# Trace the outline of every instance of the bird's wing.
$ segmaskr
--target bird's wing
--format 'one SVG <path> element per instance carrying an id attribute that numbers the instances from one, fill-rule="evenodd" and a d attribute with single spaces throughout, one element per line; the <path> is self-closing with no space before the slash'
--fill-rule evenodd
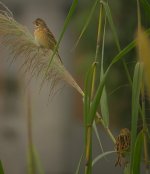
<path id="1" fill-rule="evenodd" d="M 47 28 L 46 27 L 46 32 L 48 36 L 47 36 L 49 40 L 49 45 L 50 49 L 54 50 L 55 45 L 56 47 L 57 42 L 54 36 L 51 31 Z"/>
<path id="2" fill-rule="evenodd" d="M 52 50 L 54 50 L 55 46 L 56 46 L 57 42 L 54 36 L 51 31 L 47 28 L 48 37 L 49 41 L 49 48 Z M 58 50 L 56 51 L 58 52 L 56 52 L 62 64 L 62 61 L 59 55 Z"/>

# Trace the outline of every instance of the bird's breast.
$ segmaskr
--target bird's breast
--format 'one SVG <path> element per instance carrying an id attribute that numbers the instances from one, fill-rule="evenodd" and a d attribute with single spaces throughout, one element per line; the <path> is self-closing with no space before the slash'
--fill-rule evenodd
<path id="1" fill-rule="evenodd" d="M 47 33 L 42 29 L 36 29 L 34 32 L 35 40 L 39 46 L 46 47 L 44 48 L 49 48 L 49 43 Z"/>

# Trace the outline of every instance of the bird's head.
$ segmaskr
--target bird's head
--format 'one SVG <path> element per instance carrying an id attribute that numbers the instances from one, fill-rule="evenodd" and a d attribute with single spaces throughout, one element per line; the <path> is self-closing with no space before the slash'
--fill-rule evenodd
<path id="1" fill-rule="evenodd" d="M 40 18 L 38 18 L 34 21 L 33 22 L 33 23 L 36 28 L 39 27 L 46 27 L 46 24 L 44 20 Z"/>

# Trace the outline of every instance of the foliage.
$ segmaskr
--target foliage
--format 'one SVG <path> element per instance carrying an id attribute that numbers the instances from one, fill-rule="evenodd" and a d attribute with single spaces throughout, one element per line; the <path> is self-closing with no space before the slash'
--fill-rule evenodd
<path id="1" fill-rule="evenodd" d="M 79 42 L 81 41 L 94 17 L 94 11 L 97 10 L 99 14 L 97 18 L 97 32 L 95 52 L 93 56 L 92 63 L 87 72 L 84 85 L 84 93 L 82 90 L 65 67 L 58 59 L 57 52 L 60 42 L 66 30 L 78 3 L 78 0 L 74 0 L 64 24 L 57 44 L 54 50 L 48 50 L 44 48 L 39 48 L 33 37 L 27 29 L 16 21 L 8 8 L 4 6 L 6 11 L 0 11 L 0 32 L 1 42 L 3 46 L 7 47 L 13 57 L 13 61 L 15 61 L 22 56 L 22 64 L 21 68 L 24 68 L 24 72 L 30 71 L 31 75 L 42 76 L 42 82 L 51 81 L 52 83 L 52 89 L 54 89 L 57 83 L 61 80 L 65 81 L 79 92 L 83 98 L 84 136 L 84 149 L 78 164 L 76 171 L 76 173 L 80 173 L 80 168 L 84 160 L 84 174 L 92 174 L 93 167 L 104 157 L 111 154 L 112 155 L 117 154 L 119 160 L 121 160 L 119 164 L 124 167 L 124 173 L 136 174 L 140 172 L 142 161 L 144 157 L 145 173 L 150 171 L 148 167 L 149 163 L 148 147 L 147 145 L 149 140 L 148 137 L 150 135 L 145 113 L 144 92 L 146 87 L 150 88 L 150 83 L 149 79 L 150 73 L 149 68 L 150 64 L 149 59 L 149 40 L 148 36 L 150 33 L 150 29 L 143 30 L 141 24 L 142 19 L 140 9 L 140 5 L 142 5 L 144 10 L 142 11 L 149 14 L 150 8 L 150 3 L 146 0 L 137 1 L 138 31 L 136 39 L 132 41 L 122 49 L 121 48 L 119 39 L 110 6 L 108 1 L 102 0 L 101 1 L 95 0 L 93 4 L 77 40 L 74 48 L 78 47 Z M 111 116 L 109 108 L 109 95 L 107 91 L 107 80 L 114 65 L 122 61 L 125 73 L 128 79 L 128 84 L 132 93 L 131 113 L 130 122 L 131 126 L 130 130 L 131 138 L 131 142 L 127 142 L 126 136 L 122 135 L 118 135 L 120 141 L 118 146 L 116 139 L 110 129 L 110 116 Z M 106 60 L 105 51 L 107 29 L 108 27 L 114 39 L 114 45 L 116 46 L 118 53 L 111 59 L 109 63 Z M 32 127 L 31 122 L 31 106 L 28 107 L 29 125 L 29 141 L 30 173 L 34 173 L 35 171 L 33 162 L 41 166 L 39 160 L 36 161 L 33 146 L 31 131 Z M 98 122 L 104 129 L 114 144 L 114 146 L 110 151 L 104 152 L 101 143 L 96 124 Z M 133 73 L 130 72 L 124 58 L 135 47 L 137 48 L 138 58 L 134 64 Z M 93 132 L 95 132 L 101 148 L 103 152 L 94 159 L 92 155 L 93 149 Z M 142 127 L 140 131 L 138 131 L 138 120 L 140 116 L 142 119 Z M 122 161 L 128 158 L 129 160 L 126 168 Z M 122 141 L 125 148 L 127 143 L 130 144 L 130 148 L 126 149 L 122 147 Z M 144 75 L 145 74 L 147 86 L 145 87 Z M 140 94 L 142 97 L 142 103 L 140 103 Z M 2 166 L 1 164 L 1 173 L 3 173 Z M 40 166 L 41 173 L 44 173 Z M 101 113 L 99 113 L 99 108 L 101 108 Z M 107 66 L 105 67 L 105 62 L 107 62 Z M 119 147 L 117 150 L 116 146 Z"/>

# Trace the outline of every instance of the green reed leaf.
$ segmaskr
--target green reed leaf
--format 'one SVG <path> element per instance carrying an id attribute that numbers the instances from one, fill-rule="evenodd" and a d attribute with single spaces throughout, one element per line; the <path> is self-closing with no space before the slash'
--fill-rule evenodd
<path id="1" fill-rule="evenodd" d="M 104 85 L 104 87 L 100 101 L 101 111 L 102 115 L 105 125 L 105 127 L 108 127 L 109 125 L 109 111 L 107 97 L 106 87 L 105 86 L 107 85 Z M 102 54 L 101 59 L 101 69 L 100 76 L 100 80 L 103 78 L 104 74 L 104 53 L 105 39 L 106 23 L 106 16 L 105 18 L 104 29 L 103 36 L 102 47 L 102 51 L 101 56 Z"/>
<path id="2" fill-rule="evenodd" d="M 143 73 L 143 66 L 142 64 L 138 62 L 135 67 L 133 79 L 132 94 L 132 110 L 131 127 L 131 152 L 130 156 L 131 162 L 131 167 L 130 170 L 131 168 L 132 170 L 134 157 L 133 154 L 135 146 L 135 143 L 137 135 L 137 127 L 139 107 L 139 100 L 141 87 L 142 83 Z"/>
<path id="3" fill-rule="evenodd" d="M 111 13 L 108 3 L 104 1 L 101 1 L 102 5 L 103 4 L 107 18 L 112 31 L 114 38 L 115 42 L 117 46 L 118 51 L 122 50 L 120 48 L 120 46 L 119 41 L 115 27 Z"/>
<path id="4" fill-rule="evenodd" d="M 138 135 L 136 139 L 135 144 L 133 155 L 133 166 L 131 170 L 132 172 L 132 174 L 140 174 L 140 166 L 142 153 L 142 149 L 144 140 L 144 134 L 142 130 Z"/>

